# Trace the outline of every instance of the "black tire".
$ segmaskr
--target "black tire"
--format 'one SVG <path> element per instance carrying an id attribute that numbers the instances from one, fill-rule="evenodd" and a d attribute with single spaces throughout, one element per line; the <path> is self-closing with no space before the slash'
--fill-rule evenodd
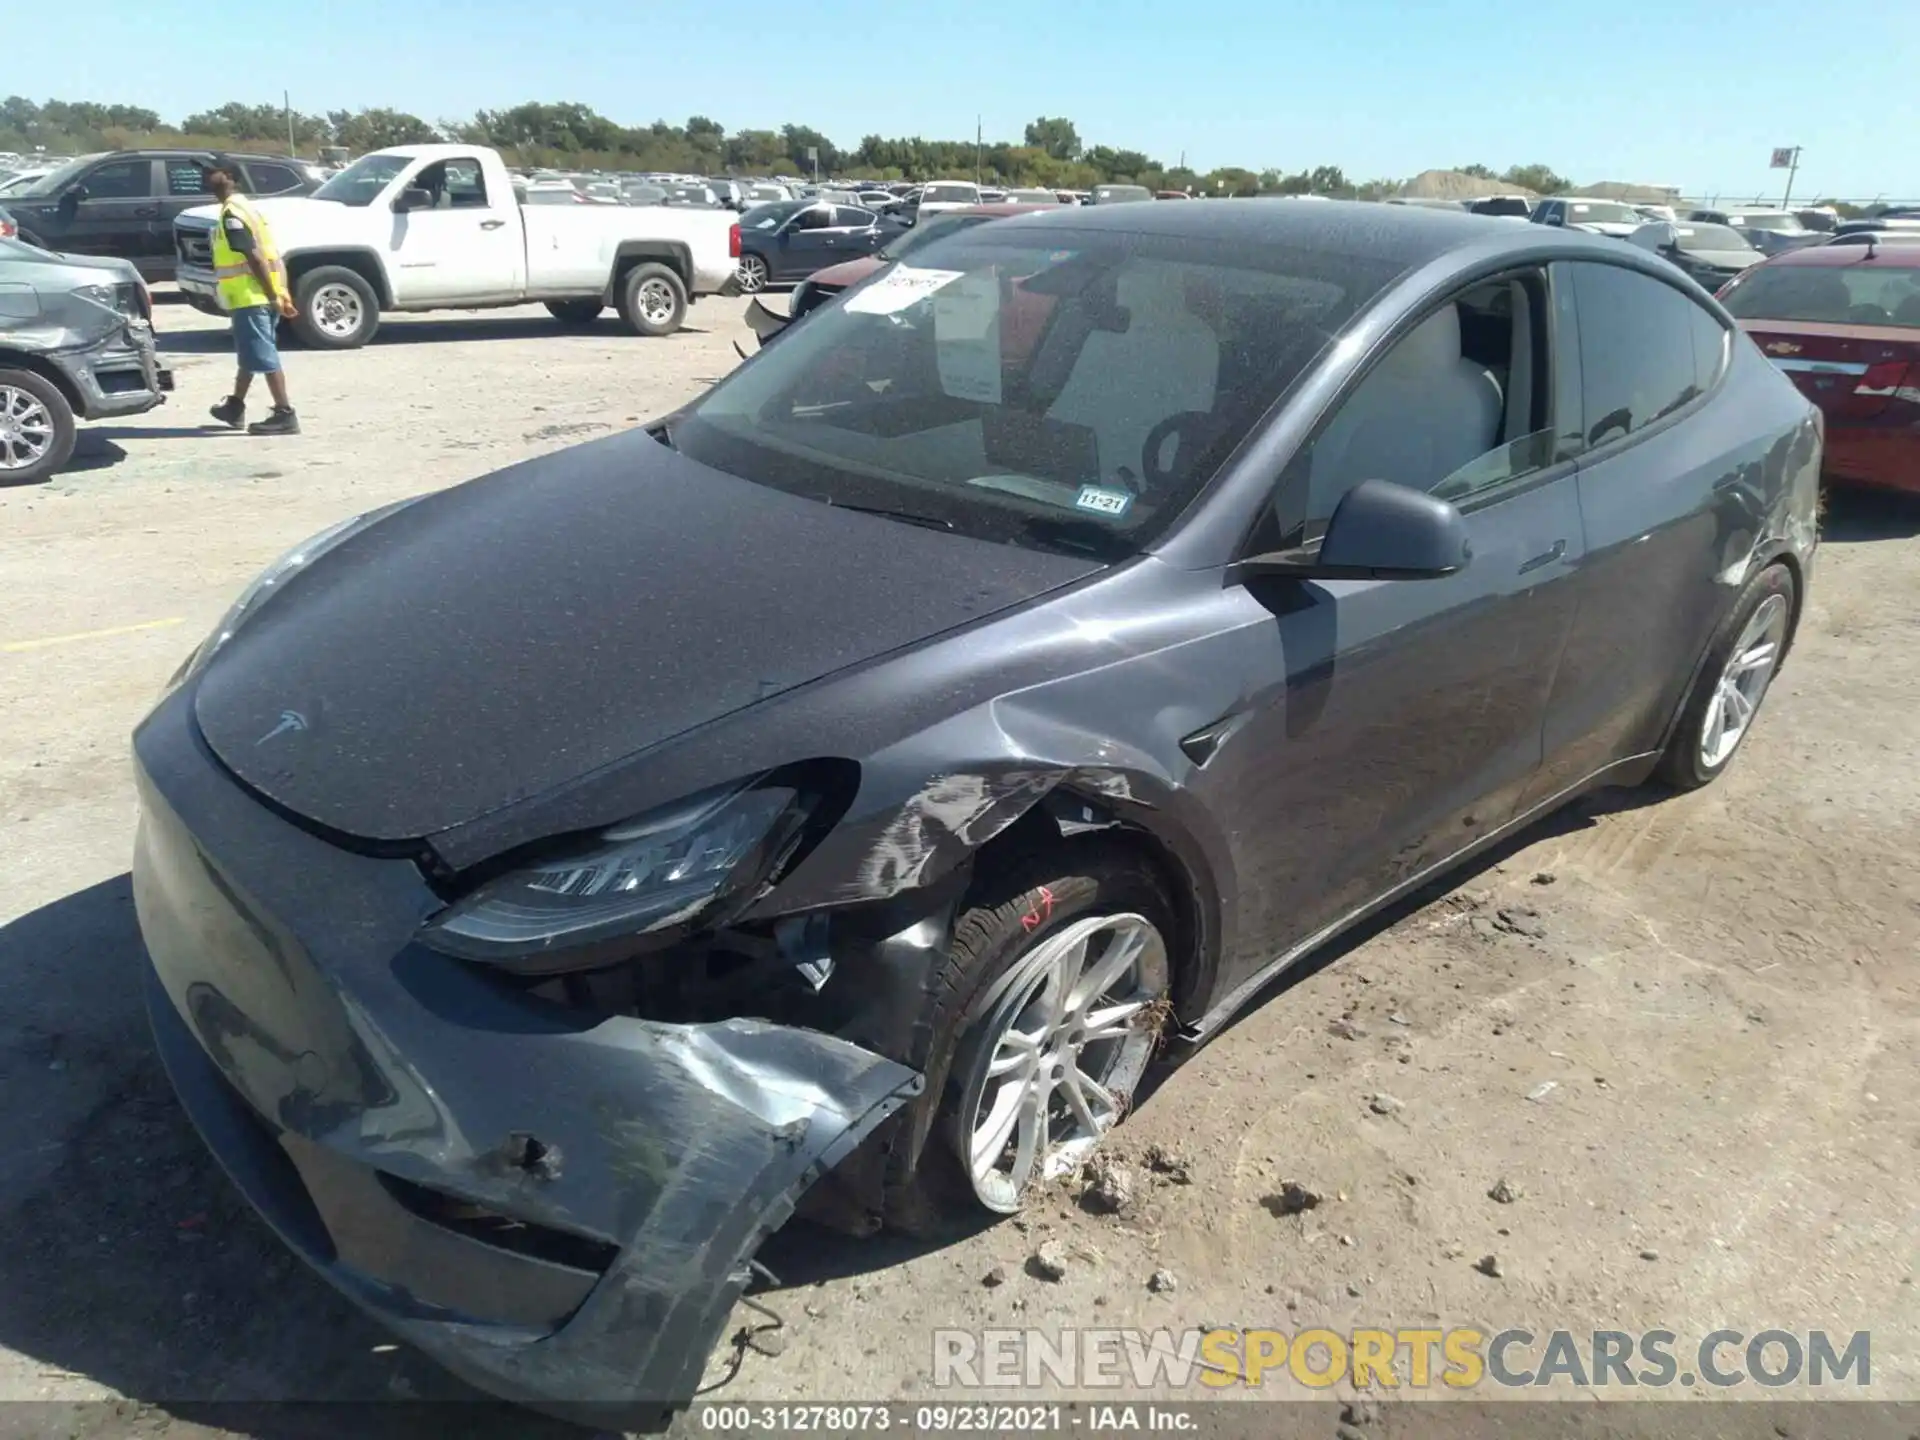
<path id="1" fill-rule="evenodd" d="M 1776 562 L 1750 579 L 1710 642 L 1701 667 L 1654 772 L 1656 780 L 1677 791 L 1693 790 L 1712 782 L 1730 766 L 1750 731 L 1790 643 L 1796 596 L 1794 576 L 1787 566 Z M 1775 603 L 1784 620 L 1773 659 L 1749 718 L 1727 752 L 1711 762 L 1706 743 L 1709 720 L 1716 708 L 1716 697 L 1736 647 L 1762 607 Z"/>
<path id="2" fill-rule="evenodd" d="M 632 267 L 623 277 L 619 289 L 619 311 L 624 322 L 638 335 L 661 338 L 680 329 L 688 307 L 688 297 L 685 284 L 676 272 L 664 264 L 645 262 Z"/>
<path id="3" fill-rule="evenodd" d="M 360 273 L 346 266 L 320 266 L 300 276 L 295 284 L 296 314 L 290 323 L 292 331 L 303 344 L 315 349 L 336 350 L 359 348 L 371 341 L 379 327 L 380 303 L 373 286 Z M 353 322 L 344 330 L 334 317 L 340 313 L 333 303 L 338 297 L 339 286 L 351 292 L 357 304 L 357 312 L 351 312 Z"/>
<path id="4" fill-rule="evenodd" d="M 738 286 L 742 293 L 751 295 L 766 290 L 772 282 L 770 265 L 764 257 L 752 252 L 746 252 L 741 257 L 737 267 Z"/>
<path id="5" fill-rule="evenodd" d="M 0 369 L 0 391 L 26 397 L 27 406 L 37 403 L 39 410 L 31 413 L 33 428 L 10 446 L 0 446 L 0 486 L 37 482 L 59 471 L 71 456 L 76 436 L 76 421 L 71 405 L 57 386 L 36 372 L 17 369 Z M 50 435 L 45 441 L 38 440 L 42 412 Z M 31 460 L 25 460 L 28 441 L 40 452 Z M 9 466 L 9 450 L 21 458 L 19 465 Z M 0 412 L 0 426 L 7 426 L 8 417 Z"/>
<path id="6" fill-rule="evenodd" d="M 938 1232 L 990 1213 L 977 1197 L 954 1149 L 966 1078 L 958 1072 L 970 1027 L 979 1021 L 970 1012 L 1025 953 L 1067 924 L 1092 914 L 1135 912 L 1146 917 L 1173 948 L 1177 941 L 1174 911 L 1158 872 L 1140 853 L 1124 845 L 1096 838 L 1031 852 L 997 872 L 977 878 L 956 920 L 947 957 L 928 985 L 926 1007 L 916 1030 L 916 1063 L 929 1081 L 920 1098 L 902 1115 L 888 1161 L 886 1221 L 895 1228 L 914 1233 Z M 919 1162 L 909 1168 L 907 1157 L 918 1147 Z"/>
<path id="7" fill-rule="evenodd" d="M 546 308 L 557 321 L 570 326 L 586 326 L 596 322 L 605 308 L 599 299 L 579 299 L 546 302 Z"/>

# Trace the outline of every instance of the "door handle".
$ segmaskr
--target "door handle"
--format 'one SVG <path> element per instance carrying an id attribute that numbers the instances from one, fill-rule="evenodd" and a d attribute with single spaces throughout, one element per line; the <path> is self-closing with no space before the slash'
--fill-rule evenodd
<path id="1" fill-rule="evenodd" d="M 1517 572 L 1523 575 L 1532 571 L 1560 560 L 1566 553 L 1567 545 L 1564 539 L 1555 541 L 1549 550 L 1526 561 Z"/>
<path id="2" fill-rule="evenodd" d="M 484 230 L 494 230 L 502 227 L 506 223 L 502 220 L 497 218 L 487 220 L 480 222 L 480 228 Z"/>
<path id="3" fill-rule="evenodd" d="M 138 207 L 132 213 L 137 218 L 154 218 L 160 214 L 158 207 Z"/>

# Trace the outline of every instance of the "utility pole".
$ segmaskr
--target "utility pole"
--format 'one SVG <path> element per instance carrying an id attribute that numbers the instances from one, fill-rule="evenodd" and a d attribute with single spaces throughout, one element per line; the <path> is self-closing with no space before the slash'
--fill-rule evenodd
<path id="1" fill-rule="evenodd" d="M 288 155 L 297 159 L 297 151 L 295 147 L 294 129 L 290 106 L 290 92 L 283 89 L 283 112 L 287 128 L 288 146 Z"/>
<path id="2" fill-rule="evenodd" d="M 975 186 L 979 186 L 982 180 L 982 117 L 977 113 L 976 120 L 976 145 Z"/>
<path id="3" fill-rule="evenodd" d="M 1801 147 L 1795 146 L 1792 151 L 1792 159 L 1789 170 L 1782 206 L 1783 210 L 1790 209 L 1791 194 L 1801 152 Z"/>

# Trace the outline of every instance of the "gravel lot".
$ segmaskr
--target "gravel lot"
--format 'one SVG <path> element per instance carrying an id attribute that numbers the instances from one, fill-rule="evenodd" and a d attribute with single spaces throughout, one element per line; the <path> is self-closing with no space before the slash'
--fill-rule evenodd
<path id="1" fill-rule="evenodd" d="M 865 1400 L 931 1397 L 932 1327 L 940 1325 L 1521 1325 L 1530 1328 L 1871 1330 L 1874 1397 L 1920 1401 L 1920 982 L 1920 744 L 1920 504 L 1844 496 L 1834 502 L 1798 646 L 1745 753 L 1725 782 L 1689 798 L 1609 794 L 1535 829 L 1500 855 L 1348 940 L 1158 1084 L 1113 1147 L 1138 1169 L 1138 1198 L 1118 1217 L 1085 1214 L 1066 1189 L 1028 1217 L 944 1242 L 845 1242 L 794 1228 L 769 1247 L 787 1339 L 779 1355 L 751 1354 L 719 1398 Z M 180 386 L 171 404 L 143 418 L 83 430 L 75 469 L 41 486 L 0 492 L 0 1047 L 0 1222 L 9 1241 L 0 1298 L 0 1398 L 58 1403 L 8 1409 L 4 1427 L 73 1434 L 301 1433 L 290 1410 L 223 1409 L 223 1402 L 456 1396 L 469 1392 L 382 1335 L 288 1257 L 230 1191 L 175 1106 L 149 1046 L 132 971 L 137 940 L 126 874 L 133 822 L 126 735 L 166 676 L 253 571 L 332 519 L 648 419 L 694 394 L 733 365 L 742 301 L 706 300 L 674 339 L 639 341 L 608 317 L 591 333 L 565 332 L 538 309 L 394 321 L 365 352 L 287 355 L 303 436 L 277 440 L 216 432 L 204 409 L 226 391 L 230 356 L 218 323 L 168 303 L 158 322 Z M 399 1406 L 363 1414 L 355 1429 L 439 1435 L 445 1417 Z M 547 1422 L 489 1407 L 462 1423 L 492 1434 L 544 1433 Z M 1067 1242 L 1065 1278 L 1043 1281 L 1026 1264 L 1044 1239 Z M 1302 1215 L 1263 1202 L 1291 1179 L 1326 1197 Z M 1156 1143 L 1186 1160 L 1190 1185 L 1141 1164 Z M 1370 1434 L 1416 1433 L 1389 1407 Z M 1177 1278 L 1169 1294 L 1147 1289 L 1158 1268 Z"/>

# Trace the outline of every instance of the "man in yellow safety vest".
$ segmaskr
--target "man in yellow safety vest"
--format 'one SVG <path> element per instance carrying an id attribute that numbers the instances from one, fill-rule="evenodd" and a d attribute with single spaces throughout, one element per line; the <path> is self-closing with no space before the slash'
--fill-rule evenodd
<path id="1" fill-rule="evenodd" d="M 211 246 L 221 308 L 230 315 L 237 358 L 236 381 L 231 395 L 210 409 L 214 418 L 237 429 L 245 422 L 245 400 L 254 375 L 264 375 L 275 406 L 270 416 L 247 427 L 251 435 L 299 434 L 299 422 L 290 402 L 276 343 L 278 319 L 296 314 L 286 275 L 264 218 L 237 191 L 234 174 L 220 167 L 209 172 L 207 186 L 221 204 Z"/>

